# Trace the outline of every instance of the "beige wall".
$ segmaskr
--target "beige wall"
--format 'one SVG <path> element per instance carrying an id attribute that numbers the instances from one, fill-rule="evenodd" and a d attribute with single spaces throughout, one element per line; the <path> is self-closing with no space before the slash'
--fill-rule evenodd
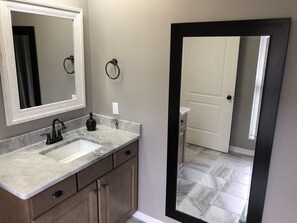
<path id="1" fill-rule="evenodd" d="M 43 118 L 39 120 L 29 122 L 8 127 L 6 126 L 4 109 L 3 104 L 2 89 L 0 84 L 0 139 L 3 139 L 18 135 L 44 127 L 51 125 L 52 120 L 57 117 L 65 121 L 81 116 L 86 114 L 92 110 L 92 97 L 91 84 L 90 61 L 89 33 L 88 10 L 88 2 L 84 0 L 51 0 L 48 2 L 52 2 L 70 6 L 82 8 L 84 12 L 84 20 L 85 56 L 86 79 L 87 103 L 87 108 L 71 112 L 60 114 L 46 118 Z"/>
<path id="2" fill-rule="evenodd" d="M 93 107 L 95 112 L 111 116 L 111 103 L 115 101 L 119 102 L 120 118 L 141 122 L 143 126 L 143 136 L 140 143 L 139 204 L 139 210 L 147 214 L 166 222 L 175 222 L 164 216 L 165 210 L 165 199 L 167 140 L 168 84 L 169 70 L 170 24 L 178 22 L 193 22 L 217 20 L 231 20 L 280 17 L 292 17 L 293 21 L 283 87 L 274 143 L 264 212 L 263 223 L 295 222 L 297 217 L 296 187 L 297 179 L 295 173 L 297 169 L 297 140 L 295 136 L 297 131 L 297 103 L 296 99 L 297 89 L 296 61 L 297 53 L 297 2 L 292 0 L 266 0 L 258 1 L 254 0 L 246 1 L 228 0 L 224 1 L 206 0 L 152 0 L 148 1 L 140 0 L 128 0 L 124 1 L 116 0 L 89 0 L 92 75 L 93 93 Z M 117 58 L 122 71 L 121 80 L 113 81 L 107 78 L 104 72 L 105 63 L 113 57 Z"/>

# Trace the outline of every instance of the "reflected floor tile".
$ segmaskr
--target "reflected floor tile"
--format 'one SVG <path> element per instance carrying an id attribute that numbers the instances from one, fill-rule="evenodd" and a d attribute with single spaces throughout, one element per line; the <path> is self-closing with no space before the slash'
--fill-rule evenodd
<path id="1" fill-rule="evenodd" d="M 249 186 L 234 182 L 230 181 L 228 181 L 225 185 L 222 191 L 223 192 L 236 196 L 240 198 L 245 199 L 247 200 L 249 195 Z"/>
<path id="2" fill-rule="evenodd" d="M 218 151 L 205 148 L 203 148 L 202 152 L 203 150 L 203 152 L 217 156 L 221 156 L 223 153 Z"/>
<path id="3" fill-rule="evenodd" d="M 209 170 L 207 173 L 210 175 L 211 175 L 222 178 L 226 180 L 228 180 L 232 173 L 235 166 L 229 163 L 223 162 L 220 160 L 214 164 Z"/>
<path id="4" fill-rule="evenodd" d="M 232 195 L 227 194 L 223 192 L 221 192 L 216 199 L 212 205 L 220 208 L 237 214 L 240 215 L 242 214 L 244 208 L 247 201 L 247 200 L 242 199 Z"/>
<path id="5" fill-rule="evenodd" d="M 186 144 L 185 149 L 185 155 L 184 160 L 186 163 L 189 162 L 198 155 L 198 154 L 202 149 L 203 148 L 190 144 Z"/>
<path id="6" fill-rule="evenodd" d="M 188 166 L 184 166 L 186 167 L 183 167 L 181 171 L 178 174 L 178 178 L 180 178 L 194 182 L 199 182 L 199 181 L 203 176 L 205 174 L 197 170 L 193 169 Z"/>
<path id="7" fill-rule="evenodd" d="M 211 153 L 207 152 L 204 150 L 202 150 L 195 158 L 196 160 L 200 160 L 202 162 L 206 164 L 210 164 L 210 165 L 214 163 L 219 157 L 219 155 L 215 155 Z"/>
<path id="8" fill-rule="evenodd" d="M 185 165 L 187 165 L 191 166 L 191 168 L 198 170 L 198 171 L 206 173 L 209 169 L 211 166 L 211 164 L 208 164 L 204 163 L 200 160 L 195 158 L 196 159 L 194 159 L 189 163 Z"/>
<path id="9" fill-rule="evenodd" d="M 189 200 L 193 206 L 195 206 L 202 214 L 203 215 L 206 213 L 216 198 L 218 194 L 218 191 L 214 189 L 198 184 L 190 191 L 190 192 L 184 200 Z"/>
<path id="10" fill-rule="evenodd" d="M 251 175 L 252 173 L 252 166 L 248 166 L 244 165 L 245 166 L 238 166 L 236 167 L 236 171 L 242 172 L 242 173 Z"/>
<path id="11" fill-rule="evenodd" d="M 248 174 L 242 173 L 244 172 L 234 171 L 231 176 L 230 178 L 230 182 L 231 181 L 243 184 L 249 186 L 250 184 L 251 176 Z"/>
<path id="12" fill-rule="evenodd" d="M 222 209 L 214 206 L 212 206 L 206 215 L 206 216 L 202 218 L 205 221 L 211 223 L 238 223 L 239 221 L 239 215 L 233 213 Z"/>
<path id="13" fill-rule="evenodd" d="M 207 174 L 205 174 L 201 179 L 199 182 L 199 184 L 212 188 L 216 190 L 219 190 L 220 191 L 224 186 L 226 182 L 227 181 L 222 178 L 217 177 Z"/>
<path id="14" fill-rule="evenodd" d="M 186 196 L 196 184 L 190 181 L 180 178 L 178 178 L 177 181 L 177 192 L 176 205 L 178 206 L 183 200 Z"/>
<path id="15" fill-rule="evenodd" d="M 242 161 L 241 160 L 241 156 L 237 155 L 227 154 L 223 154 L 222 157 L 221 155 L 219 160 L 224 163 L 230 165 L 234 166 L 234 168 L 239 165 Z"/>
<path id="16" fill-rule="evenodd" d="M 200 210 L 194 205 L 193 204 L 193 203 L 189 197 L 187 197 L 177 206 L 177 210 L 192 216 L 196 218 L 201 218 L 202 214 L 201 210 Z"/>

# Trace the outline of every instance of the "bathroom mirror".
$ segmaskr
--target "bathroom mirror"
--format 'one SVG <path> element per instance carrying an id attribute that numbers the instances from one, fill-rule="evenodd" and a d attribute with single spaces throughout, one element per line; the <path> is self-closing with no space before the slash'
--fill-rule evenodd
<path id="1" fill-rule="evenodd" d="M 170 74 L 169 99 L 168 140 L 166 204 L 166 215 L 182 222 L 237 223 L 260 223 L 262 218 L 272 145 L 282 78 L 283 73 L 291 19 L 267 19 L 263 20 L 233 21 L 172 24 L 171 31 Z"/>
<path id="2" fill-rule="evenodd" d="M 36 3 L 36 1 L 21 1 L 17 2 L 1 1 L 1 19 L 0 28 L 1 36 L 0 40 L 1 46 L 1 78 L 6 120 L 7 126 L 12 125 L 46 117 L 52 115 L 82 108 L 86 106 L 85 97 L 84 51 L 83 44 L 83 13 L 81 9 L 49 3 Z"/>

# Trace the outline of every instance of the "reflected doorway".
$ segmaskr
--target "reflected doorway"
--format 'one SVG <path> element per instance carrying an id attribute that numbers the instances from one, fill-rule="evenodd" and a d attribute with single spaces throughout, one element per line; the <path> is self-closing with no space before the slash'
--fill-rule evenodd
<path id="1" fill-rule="evenodd" d="M 232 223 L 245 222 L 247 213 L 256 137 L 255 131 L 251 132 L 251 129 L 257 129 L 258 122 L 259 106 L 255 109 L 255 104 L 261 104 L 261 100 L 269 37 L 189 37 L 184 38 L 183 49 L 181 96 L 181 110 L 187 109 L 186 116 L 181 119 L 186 121 L 183 125 L 183 143 L 179 143 L 179 158 L 177 181 L 177 188 L 176 209 L 187 214 L 211 223 Z M 216 51 L 214 40 L 220 41 L 219 50 Z M 233 44 L 230 49 L 231 39 Z M 263 44 L 263 38 L 267 41 Z M 258 96 L 254 96 L 258 90 Z"/>

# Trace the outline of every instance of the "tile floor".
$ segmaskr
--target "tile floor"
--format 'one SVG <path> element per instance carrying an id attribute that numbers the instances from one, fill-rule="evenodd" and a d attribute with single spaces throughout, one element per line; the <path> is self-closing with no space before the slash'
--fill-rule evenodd
<path id="1" fill-rule="evenodd" d="M 125 222 L 126 223 L 146 223 L 142 221 L 132 216 L 132 217 Z"/>
<path id="2" fill-rule="evenodd" d="M 232 153 L 227 154 L 189 144 L 187 144 L 185 151 L 185 160 L 183 168 L 178 172 L 177 193 L 177 210 L 181 211 L 210 223 L 238 223 L 241 215 L 248 200 L 251 176 L 253 161 L 253 157 Z"/>

